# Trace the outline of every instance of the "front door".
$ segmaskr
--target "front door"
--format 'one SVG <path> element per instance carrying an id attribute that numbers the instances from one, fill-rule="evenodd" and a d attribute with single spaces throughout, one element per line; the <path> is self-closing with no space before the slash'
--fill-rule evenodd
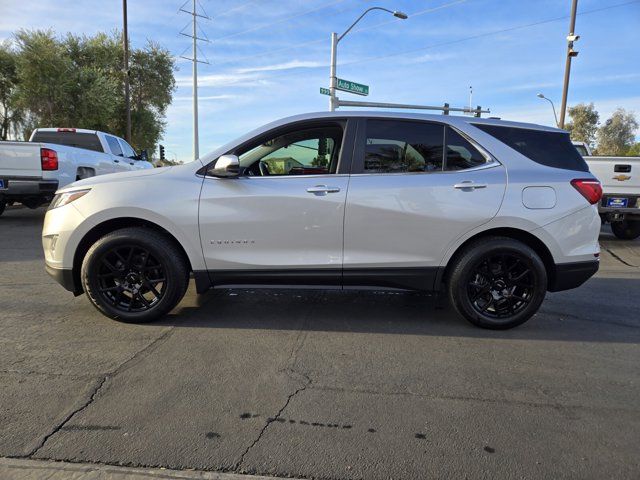
<path id="1" fill-rule="evenodd" d="M 492 160 L 488 154 L 482 153 L 461 134 L 449 126 L 430 122 L 371 119 L 361 128 L 353 161 L 354 169 L 349 188 L 345 218 L 344 284 L 349 285 L 382 284 L 387 286 L 430 289 L 447 248 L 464 233 L 490 220 L 498 211 L 505 189 L 506 175 L 503 166 Z"/>
<path id="2" fill-rule="evenodd" d="M 350 149 L 346 147 L 350 134 L 345 121 L 334 121 L 321 124 L 301 124 L 282 129 L 244 144 L 228 153 L 238 155 L 242 174 L 237 178 L 217 178 L 207 174 L 204 179 L 200 200 L 199 219 L 202 245 L 207 267 L 214 284 L 268 283 L 293 284 L 339 284 L 343 257 L 343 233 L 344 209 L 349 177 L 347 173 L 342 173 L 350 161 Z"/>

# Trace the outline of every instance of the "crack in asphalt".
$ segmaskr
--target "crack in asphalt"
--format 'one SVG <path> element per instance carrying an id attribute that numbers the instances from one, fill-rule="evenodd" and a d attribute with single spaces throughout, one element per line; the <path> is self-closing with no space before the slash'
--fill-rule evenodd
<path id="1" fill-rule="evenodd" d="M 286 401 L 284 405 L 277 413 L 274 417 L 269 417 L 257 437 L 245 450 L 240 457 L 240 458 L 233 468 L 232 471 L 238 472 L 243 462 L 245 457 L 248 453 L 260 440 L 270 425 L 274 422 L 278 420 L 293 398 L 298 394 L 306 389 L 310 384 L 306 384 L 301 387 L 297 389 L 291 394 L 288 396 Z"/>
<path id="2" fill-rule="evenodd" d="M 86 402 L 66 416 L 62 422 L 58 423 L 51 432 L 44 436 L 37 446 L 30 452 L 23 457 L 30 458 L 38 452 L 46 443 L 51 437 L 57 433 L 77 414 L 84 410 L 95 400 L 96 396 L 109 377 L 106 374 L 94 388 L 92 393 Z"/>
<path id="3" fill-rule="evenodd" d="M 310 316 L 310 312 L 307 312 L 305 316 L 302 320 L 300 330 L 295 339 L 290 353 L 285 363 L 286 367 L 278 370 L 294 380 L 301 381 L 293 375 L 303 376 L 306 382 L 303 386 L 296 389 L 293 393 L 288 396 L 284 405 L 277 413 L 274 417 L 269 417 L 255 440 L 246 448 L 233 468 L 233 472 L 238 472 L 241 467 L 245 457 L 252 448 L 259 442 L 271 423 L 277 421 L 294 397 L 311 385 L 312 381 L 310 377 L 305 373 L 296 371 L 295 367 L 298 360 L 298 355 L 307 339 Z"/>
<path id="4" fill-rule="evenodd" d="M 167 339 L 173 331 L 175 327 L 171 327 L 164 332 L 150 343 L 123 362 L 114 370 L 104 375 L 93 389 L 92 393 L 88 399 L 82 405 L 71 412 L 47 434 L 46 434 L 35 448 L 25 455 L 15 456 L 11 458 L 32 458 L 38 451 L 42 449 L 49 439 L 65 427 L 68 422 L 72 420 L 75 416 L 83 411 L 93 403 L 99 393 L 106 383 L 108 379 L 112 378 L 136 363 L 144 353 L 153 351 L 158 344 Z"/>

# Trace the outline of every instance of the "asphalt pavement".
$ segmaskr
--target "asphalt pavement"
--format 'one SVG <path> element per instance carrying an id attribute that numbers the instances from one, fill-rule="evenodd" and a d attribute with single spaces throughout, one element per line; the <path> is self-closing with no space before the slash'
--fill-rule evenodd
<path id="1" fill-rule="evenodd" d="M 6 462 L 52 460 L 93 465 L 121 465 L 135 468 L 244 473 L 268 476 L 334 479 L 371 478 L 581 478 L 640 478 L 640 241 L 619 241 L 603 228 L 601 271 L 577 290 L 549 294 L 538 314 L 525 325 L 503 333 L 475 328 L 427 294 L 338 291 L 217 290 L 197 297 L 193 285 L 180 305 L 162 322 L 144 325 L 119 324 L 100 315 L 83 296 L 75 298 L 46 276 L 39 239 L 44 209 L 9 208 L 0 219 L 0 455 Z"/>

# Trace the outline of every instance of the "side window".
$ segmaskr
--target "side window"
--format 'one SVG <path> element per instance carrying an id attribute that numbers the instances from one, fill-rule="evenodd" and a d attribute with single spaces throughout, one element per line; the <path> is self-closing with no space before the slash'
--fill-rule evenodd
<path id="1" fill-rule="evenodd" d="M 326 127 L 312 128 L 286 133 L 267 140 L 246 150 L 239 155 L 240 166 L 247 175 L 258 176 L 306 175 L 335 173 L 337 169 L 338 158 L 343 135 L 342 128 L 338 126 L 333 125 Z"/>
<path id="2" fill-rule="evenodd" d="M 120 144 L 122 148 L 125 157 L 131 158 L 135 158 L 138 156 L 137 155 L 135 151 L 125 140 L 121 139 L 120 140 Z"/>
<path id="3" fill-rule="evenodd" d="M 487 159 L 467 140 L 454 129 L 447 127 L 445 140 L 446 142 L 446 153 L 445 170 L 449 171 L 454 170 L 462 170 L 476 167 L 486 163 Z"/>
<path id="4" fill-rule="evenodd" d="M 363 172 L 368 173 L 389 173 L 441 171 L 443 166 L 443 152 L 444 126 L 432 123 L 382 120 L 368 120 L 367 125 Z"/>
<path id="5" fill-rule="evenodd" d="M 109 135 L 106 135 L 105 137 L 110 149 L 112 154 L 120 156 L 123 156 L 123 153 L 117 138 Z"/>

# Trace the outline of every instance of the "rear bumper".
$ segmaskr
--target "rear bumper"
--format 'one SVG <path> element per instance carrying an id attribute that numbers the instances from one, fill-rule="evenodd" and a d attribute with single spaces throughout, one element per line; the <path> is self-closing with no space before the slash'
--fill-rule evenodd
<path id="1" fill-rule="evenodd" d="M 76 296 L 82 294 L 82 289 L 74 277 L 72 269 L 55 268 L 45 263 L 45 268 L 47 273 L 57 282 L 61 285 L 67 290 L 71 292 Z"/>
<path id="2" fill-rule="evenodd" d="M 40 197 L 47 198 L 52 198 L 58 188 L 58 180 L 52 180 L 35 179 L 18 177 L 0 177 L 3 180 L 4 188 L 0 189 L 0 196 L 8 198 Z"/>
<path id="3" fill-rule="evenodd" d="M 572 289 L 578 287 L 584 283 L 598 271 L 599 267 L 599 260 L 589 261 L 559 264 L 555 264 L 555 273 L 548 287 L 548 291 L 554 292 Z"/>

